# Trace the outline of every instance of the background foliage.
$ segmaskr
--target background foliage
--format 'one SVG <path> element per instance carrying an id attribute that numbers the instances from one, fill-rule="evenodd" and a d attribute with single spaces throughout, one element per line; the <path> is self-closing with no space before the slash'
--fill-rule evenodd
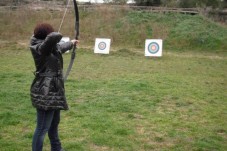
<path id="1" fill-rule="evenodd" d="M 87 11 L 83 9 L 80 10 L 81 26 L 81 45 L 92 45 L 96 37 L 107 37 L 112 39 L 112 46 L 126 47 L 143 49 L 145 39 L 150 38 L 160 38 L 164 40 L 164 48 L 169 50 L 170 49 L 176 51 L 198 50 L 218 52 L 227 50 L 227 34 L 226 25 L 218 24 L 209 19 L 199 15 L 191 15 L 176 13 L 152 13 L 148 11 L 134 11 L 131 9 L 123 9 L 119 7 L 112 8 L 108 6 L 101 7 L 94 7 L 93 10 Z M 28 9 L 18 9 L 18 10 L 0 13 L 1 20 L 0 33 L 1 37 L 4 37 L 4 40 L 18 40 L 17 37 L 20 36 L 19 40 L 22 41 L 29 38 L 32 34 L 33 28 L 38 22 L 48 22 L 55 26 L 55 30 L 59 28 L 60 20 L 63 14 L 62 12 L 44 10 L 36 12 Z M 74 15 L 71 9 L 66 17 L 63 25 L 61 31 L 64 35 L 73 37 L 74 23 Z M 13 25 L 9 19 L 14 20 L 14 24 Z"/>
<path id="2" fill-rule="evenodd" d="M 145 6 L 159 6 L 178 7 L 189 8 L 194 7 L 205 7 L 222 8 L 226 8 L 227 4 L 227 0 L 133 0 L 137 3 L 134 5 Z M 0 5 L 0 6 L 9 5 L 19 5 L 28 3 L 32 2 L 36 2 L 36 0 L 1 0 Z M 126 4 L 127 0 L 104 0 L 104 2 L 109 3 L 122 4 Z M 56 2 L 57 1 L 62 1 L 60 0 L 40 0 L 43 1 L 52 1 Z M 64 0 L 64 2 L 65 4 L 67 0 Z"/>

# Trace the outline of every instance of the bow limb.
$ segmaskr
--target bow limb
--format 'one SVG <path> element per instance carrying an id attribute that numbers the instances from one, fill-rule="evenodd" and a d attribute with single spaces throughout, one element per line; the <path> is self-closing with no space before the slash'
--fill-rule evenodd
<path id="1" fill-rule="evenodd" d="M 79 12 L 78 7 L 76 1 L 77 0 L 73 0 L 74 5 L 75 17 L 75 39 L 78 40 L 79 36 Z M 75 44 L 73 47 L 72 55 L 71 53 L 71 59 L 65 75 L 64 77 L 64 81 L 66 81 L 69 74 L 72 68 L 76 55 L 76 48 L 77 48 Z"/>
<path id="2" fill-rule="evenodd" d="M 79 12 L 78 7 L 76 1 L 77 0 L 73 0 L 74 4 L 75 15 L 76 19 L 75 24 L 75 33 L 76 31 L 75 35 L 75 39 L 78 40 L 79 36 Z"/>

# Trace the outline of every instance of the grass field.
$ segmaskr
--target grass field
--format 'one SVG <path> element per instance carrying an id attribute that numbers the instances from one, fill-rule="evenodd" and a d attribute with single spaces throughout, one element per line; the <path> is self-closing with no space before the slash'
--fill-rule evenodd
<path id="1" fill-rule="evenodd" d="M 66 90 L 68 102 L 70 107 L 70 111 L 63 111 L 60 126 L 60 135 L 64 148 L 68 151 L 108 151 L 112 150 L 117 151 L 174 150 L 207 150 L 211 151 L 218 150 L 223 151 L 227 149 L 227 100 L 227 83 L 226 79 L 227 71 L 227 57 L 225 53 L 222 54 L 194 52 L 184 52 L 184 53 L 164 51 L 164 56 L 161 58 L 145 58 L 140 51 L 122 50 L 118 50 L 112 51 L 110 55 L 99 55 L 93 54 L 93 49 L 78 49 L 77 57 L 72 71 L 66 84 Z M 32 106 L 30 101 L 29 92 L 30 85 L 33 78 L 34 65 L 30 51 L 23 46 L 17 44 L 11 45 L 7 44 L 1 44 L 0 53 L 1 56 L 0 61 L 1 66 L 0 73 L 0 141 L 1 151 L 30 151 L 33 132 L 35 127 L 35 110 Z M 49 144 L 47 136 L 45 142 L 45 151 L 49 151 Z M 66 54 L 64 57 L 66 63 L 68 63 L 70 55 Z"/>

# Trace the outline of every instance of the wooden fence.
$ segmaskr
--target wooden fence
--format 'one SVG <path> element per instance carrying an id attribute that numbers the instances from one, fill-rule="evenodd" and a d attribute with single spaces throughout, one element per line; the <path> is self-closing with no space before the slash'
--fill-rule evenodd
<path id="1" fill-rule="evenodd" d="M 111 5 L 97 4 L 93 4 L 91 5 L 78 5 L 79 8 L 86 11 L 90 11 L 94 10 L 99 9 L 99 7 L 107 6 L 109 10 L 110 9 L 130 9 L 140 11 L 161 12 L 172 12 L 190 14 L 198 14 L 199 12 L 200 11 L 196 8 L 176 8 L 160 7 L 144 6 L 140 6 L 122 5 Z M 53 3 L 32 3 L 28 5 L 9 6 L 0 6 L 0 10 L 11 10 L 21 8 L 27 8 L 35 10 L 49 9 L 50 10 L 62 10 L 67 6 Z M 73 4 L 71 4 L 70 3 L 69 8 L 73 8 Z"/>
<path id="2" fill-rule="evenodd" d="M 180 13 L 194 15 L 199 14 L 207 16 L 213 16 L 217 21 L 221 21 L 225 23 L 227 23 L 227 10 L 214 10 L 210 9 L 192 8 L 180 8 L 160 7 L 144 6 L 124 5 L 117 5 L 99 4 L 81 5 L 81 4 L 77 6 L 82 10 L 87 11 L 92 11 L 98 9 L 102 7 L 108 7 L 108 9 L 113 9 L 115 10 L 120 9 L 124 9 L 140 11 L 145 11 L 163 13 Z M 39 2 L 35 1 L 37 2 L 33 2 L 26 5 L 10 6 L 0 6 L 0 11 L 11 10 L 17 9 L 20 8 L 26 8 L 34 10 L 40 10 L 47 9 L 53 11 L 62 11 L 65 9 L 66 5 L 58 2 L 47 2 L 41 1 L 43 2 Z M 71 3 L 69 6 L 69 8 L 73 8 L 73 4 Z"/>

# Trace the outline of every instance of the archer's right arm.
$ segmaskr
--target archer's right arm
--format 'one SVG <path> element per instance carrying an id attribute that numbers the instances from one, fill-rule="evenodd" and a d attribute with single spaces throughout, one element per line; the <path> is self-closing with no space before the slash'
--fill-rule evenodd
<path id="1" fill-rule="evenodd" d="M 61 40 L 62 36 L 60 33 L 56 32 L 53 32 L 48 35 L 47 36 L 43 42 L 36 48 L 39 53 L 43 55 L 49 55 L 56 47 L 57 43 Z"/>

